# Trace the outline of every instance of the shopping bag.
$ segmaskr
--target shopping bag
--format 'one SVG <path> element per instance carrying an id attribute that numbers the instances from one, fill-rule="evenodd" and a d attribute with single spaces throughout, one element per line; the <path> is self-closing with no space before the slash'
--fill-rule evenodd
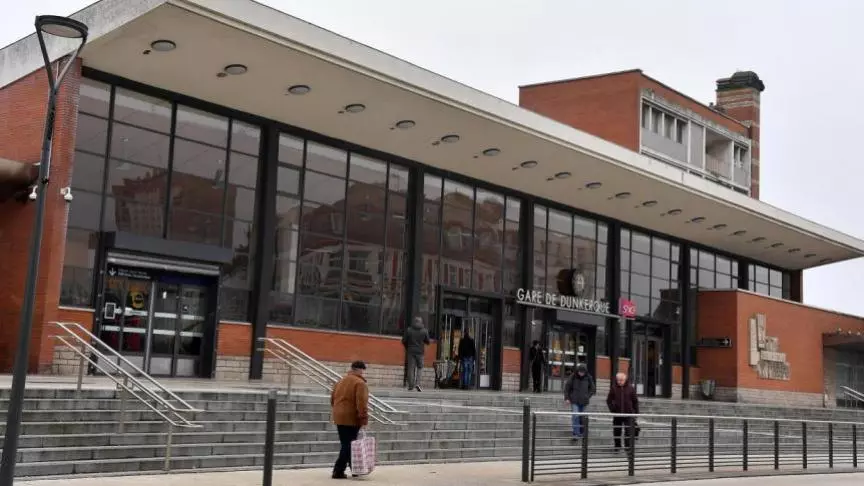
<path id="1" fill-rule="evenodd" d="M 351 443 L 351 471 L 353 475 L 362 476 L 372 473 L 376 464 L 376 442 L 374 437 L 368 436 L 362 428 L 357 439 Z"/>

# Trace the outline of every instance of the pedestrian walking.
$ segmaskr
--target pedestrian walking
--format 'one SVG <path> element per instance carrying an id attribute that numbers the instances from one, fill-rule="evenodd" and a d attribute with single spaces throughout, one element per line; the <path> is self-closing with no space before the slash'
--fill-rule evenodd
<path id="1" fill-rule="evenodd" d="M 533 389 L 534 393 L 542 393 L 542 371 L 545 364 L 545 360 L 544 353 L 540 346 L 540 341 L 534 340 L 529 355 L 529 360 L 533 383 Z"/>
<path id="2" fill-rule="evenodd" d="M 332 420 L 336 426 L 341 446 L 339 456 L 334 466 L 332 479 L 347 479 L 346 468 L 351 465 L 351 445 L 353 441 L 357 440 L 360 430 L 368 425 L 369 414 L 368 409 L 369 392 L 365 377 L 366 365 L 361 361 L 355 361 L 351 366 L 350 372 L 334 386 L 331 396 Z"/>
<path id="3" fill-rule="evenodd" d="M 461 387 L 465 389 L 473 388 L 474 380 L 476 356 L 476 347 L 474 339 L 470 335 L 468 330 L 466 329 L 460 341 L 458 349 L 458 354 L 462 368 L 460 375 Z"/>
<path id="4" fill-rule="evenodd" d="M 406 355 L 406 372 L 409 390 L 423 391 L 419 383 L 422 370 L 425 352 L 425 346 L 429 344 L 430 340 L 428 331 L 423 324 L 423 319 L 420 317 L 416 317 L 411 325 L 406 331 L 402 340 Z"/>
<path id="5" fill-rule="evenodd" d="M 572 435 L 574 442 L 583 436 L 583 430 L 582 423 L 584 418 L 580 415 L 576 415 L 583 413 L 589 404 L 591 398 L 596 392 L 595 382 L 584 363 L 579 363 L 576 368 L 576 372 L 572 374 L 566 382 L 564 392 L 565 398 L 565 402 L 571 409 L 574 414 L 572 417 Z"/>
<path id="6" fill-rule="evenodd" d="M 607 403 L 610 413 L 615 414 L 625 414 L 632 415 L 639 414 L 639 404 L 636 390 L 631 386 L 625 373 L 618 373 L 615 378 L 615 383 L 612 384 L 607 399 Z M 615 453 L 620 452 L 622 443 L 621 436 L 624 435 L 624 446 L 628 451 L 634 444 L 634 437 L 631 436 L 631 430 L 636 426 L 634 417 L 628 416 L 613 416 L 613 432 Z"/>

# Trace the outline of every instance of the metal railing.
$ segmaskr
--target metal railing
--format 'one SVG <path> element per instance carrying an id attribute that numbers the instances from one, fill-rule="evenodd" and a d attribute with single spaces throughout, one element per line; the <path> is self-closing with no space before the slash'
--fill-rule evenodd
<path id="1" fill-rule="evenodd" d="M 854 408 L 862 408 L 864 405 L 864 394 L 858 391 L 845 386 L 840 386 L 841 390 L 843 391 L 846 398 L 855 404 Z"/>
<path id="2" fill-rule="evenodd" d="M 527 399 L 523 412 L 522 481 L 532 483 L 537 476 L 550 476 L 605 479 L 624 476 L 673 475 L 685 472 L 716 474 L 720 475 L 742 471 L 798 471 L 820 469 L 838 472 L 858 471 L 862 458 L 857 434 L 864 424 L 838 421 L 819 421 L 756 417 L 730 417 L 662 414 L 616 415 L 605 413 L 577 413 L 542 411 L 532 411 Z M 581 438 L 573 439 L 573 420 L 575 416 L 581 429 Z"/>
<path id="3" fill-rule="evenodd" d="M 343 378 L 340 374 L 310 356 L 284 339 L 263 337 L 258 339 L 264 345 L 261 350 L 287 365 L 287 392 L 290 400 L 293 370 L 297 370 L 314 383 L 322 387 L 328 392 L 332 392 L 333 386 Z M 397 423 L 386 415 L 400 412 L 384 401 L 370 394 L 369 399 L 370 418 L 382 424 L 393 425 Z"/>
<path id="4" fill-rule="evenodd" d="M 170 470 L 173 435 L 173 427 L 186 428 L 202 428 L 193 422 L 186 416 L 204 411 L 195 408 L 150 376 L 80 324 L 73 322 L 53 322 L 63 333 L 53 337 L 79 357 L 77 385 L 77 393 L 80 399 L 83 385 L 83 378 L 88 364 L 101 372 L 117 385 L 120 395 L 120 406 L 118 426 L 118 433 L 123 434 L 125 432 L 127 400 L 130 395 L 152 411 L 167 424 L 164 470 Z"/>

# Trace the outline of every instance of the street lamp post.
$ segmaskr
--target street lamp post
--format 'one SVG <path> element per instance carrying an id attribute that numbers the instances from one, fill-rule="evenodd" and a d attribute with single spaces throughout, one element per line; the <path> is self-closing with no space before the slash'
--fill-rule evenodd
<path id="1" fill-rule="evenodd" d="M 35 22 L 36 32 L 41 50 L 49 83 L 49 92 L 38 179 L 36 183 L 36 212 L 30 243 L 28 267 L 24 292 L 24 298 L 19 326 L 19 338 L 14 365 L 12 385 L 0 469 L 0 486 L 12 486 L 22 419 L 23 402 L 29 359 L 29 352 L 43 230 L 46 194 L 49 179 L 57 100 L 57 96 L 64 78 L 80 53 L 87 40 L 88 28 L 85 24 L 67 17 L 53 16 L 37 16 Z M 69 39 L 76 39 L 81 41 L 74 51 L 66 60 L 56 77 L 48 53 L 45 42 L 45 35 Z"/>

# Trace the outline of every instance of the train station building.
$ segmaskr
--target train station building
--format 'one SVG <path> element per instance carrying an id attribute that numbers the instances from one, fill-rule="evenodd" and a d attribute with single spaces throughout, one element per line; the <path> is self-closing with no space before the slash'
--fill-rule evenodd
<path id="1" fill-rule="evenodd" d="M 716 399 L 821 406 L 844 405 L 843 387 L 864 390 L 864 319 L 803 305 L 802 271 L 864 256 L 864 242 L 759 200 L 760 165 L 777 163 L 760 157 L 760 100 L 766 86 L 755 72 L 736 72 L 716 82 L 716 99 L 704 104 L 636 70 L 520 87 L 517 106 L 250 0 L 101 0 L 72 16 L 90 26 L 90 37 L 60 93 L 30 361 L 33 373 L 74 373 L 77 362 L 54 341 L 55 321 L 79 322 L 152 375 L 228 379 L 278 379 L 278 367 L 260 351 L 259 337 L 285 338 L 314 358 L 338 367 L 357 359 L 367 360 L 372 385 L 402 386 L 404 354 L 400 339 L 407 324 L 421 316 L 435 340 L 427 350 L 427 383 L 454 358 L 462 334 L 469 330 L 478 345 L 477 387 L 495 390 L 525 390 L 530 382 L 528 351 L 535 340 L 544 348 L 544 390 L 557 392 L 580 361 L 605 385 L 617 370 L 629 372 L 639 394 L 650 397 L 700 398 L 703 380 L 717 382 Z M 0 305 L 0 371 L 9 372 L 13 361 L 34 209 L 30 199 L 44 122 L 47 81 L 35 34 L 0 50 Z M 72 50 L 59 40 L 48 47 L 54 59 Z"/>

